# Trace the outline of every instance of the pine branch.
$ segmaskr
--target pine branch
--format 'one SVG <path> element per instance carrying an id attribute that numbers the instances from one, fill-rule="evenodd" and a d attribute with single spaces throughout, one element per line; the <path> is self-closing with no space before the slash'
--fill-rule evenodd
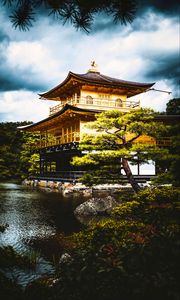
<path id="1" fill-rule="evenodd" d="M 124 145 L 130 144 L 131 143 L 137 139 L 142 135 L 140 134 L 138 134 L 138 135 L 127 141 L 126 142 Z"/>
<path id="2" fill-rule="evenodd" d="M 125 25 L 132 22 L 135 16 L 136 12 L 136 0 L 98 0 L 55 0 L 13 0 L 2 0 L 2 4 L 7 7 L 12 9 L 12 13 L 10 17 L 13 27 L 18 28 L 21 30 L 29 30 L 35 20 L 35 14 L 37 18 L 46 7 L 49 11 L 48 16 L 54 16 L 55 18 L 63 21 L 63 24 L 66 24 L 66 22 L 70 22 L 76 29 L 81 29 L 88 33 L 90 32 L 96 13 L 105 13 L 109 19 L 110 18 L 113 17 L 115 23 L 119 22 Z"/>
<path id="3" fill-rule="evenodd" d="M 115 1 L 111 8 L 114 21 L 116 23 L 120 22 L 123 25 L 127 25 L 128 23 L 132 23 L 134 19 L 137 8 L 137 4 L 136 1 L 132 0 L 121 0 L 119 1 Z"/>
<path id="4" fill-rule="evenodd" d="M 20 30 L 25 31 L 29 30 L 29 29 L 33 24 L 34 20 L 35 22 L 34 14 L 33 10 L 31 6 L 31 5 L 30 1 L 29 4 L 26 4 L 18 7 L 11 16 L 10 16 L 13 27 L 15 27 L 15 30 L 18 26 Z"/>

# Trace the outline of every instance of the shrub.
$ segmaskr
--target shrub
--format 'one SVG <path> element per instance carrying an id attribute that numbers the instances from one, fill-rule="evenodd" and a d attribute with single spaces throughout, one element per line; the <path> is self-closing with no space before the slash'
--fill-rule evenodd
<path id="1" fill-rule="evenodd" d="M 1 300 L 23 300 L 23 292 L 20 286 L 15 282 L 5 277 L 4 274 L 0 272 L 0 292 Z"/>
<path id="2" fill-rule="evenodd" d="M 73 258 L 69 264 L 62 266 L 60 276 L 62 280 L 58 293 L 64 300 L 68 299 L 79 300 L 99 299 L 103 300 L 118 299 L 129 300 L 133 299 L 144 300 L 159 299 L 168 300 L 178 300 L 178 273 L 177 262 L 179 258 L 179 246 L 180 242 L 179 237 L 178 215 L 179 209 L 179 189 L 169 188 L 165 188 L 146 189 L 131 197 L 131 200 L 125 201 L 113 210 L 113 218 L 108 219 L 90 227 L 86 230 L 73 235 L 73 240 L 77 245 L 71 254 Z"/>
<path id="3" fill-rule="evenodd" d="M 120 219 L 129 219 L 142 221 L 145 223 L 151 223 L 155 224 L 160 227 L 165 226 L 176 223 L 178 223 L 180 208 L 180 189 L 171 187 L 165 187 L 161 188 L 145 189 L 136 194 L 134 194 L 131 199 L 125 202 L 114 208 L 113 212 L 113 216 Z"/>
<path id="4" fill-rule="evenodd" d="M 39 253 L 33 251 L 27 255 L 23 255 L 18 253 L 12 246 L 3 246 L 5 247 L 0 247 L 0 262 L 1 268 L 5 268 L 15 266 L 22 268 L 35 268 L 38 260 L 39 258 Z"/>
<path id="5" fill-rule="evenodd" d="M 175 300 L 178 296 L 178 271 L 176 266 L 179 255 L 179 245 L 177 228 L 171 228 L 171 230 L 158 231 L 152 226 L 132 221 L 109 220 L 105 222 L 101 222 L 85 231 L 75 235 L 73 239 L 77 241 L 77 248 L 71 254 L 73 258 L 69 264 L 62 266 L 60 274 L 61 282 L 58 293 L 64 300 L 71 299 L 75 300 L 79 299 L 88 300 L 93 298 L 105 300 L 116 299 L 130 300 L 133 299 L 143 300 L 158 299 Z"/>
<path id="6" fill-rule="evenodd" d="M 144 190 L 133 196 L 127 201 L 123 201 L 119 206 L 114 209 L 112 217 L 101 221 L 84 230 L 69 237 L 70 243 L 74 247 L 68 249 L 70 259 L 66 262 L 61 262 L 58 277 L 52 287 L 47 285 L 47 279 L 44 286 L 44 281 L 36 281 L 30 290 L 30 300 L 38 293 L 38 299 L 61 300 L 111 300 L 145 300 L 179 300 L 179 271 L 177 264 L 179 257 L 179 247 L 180 243 L 179 236 L 178 213 L 179 189 L 167 188 L 158 189 Z"/>

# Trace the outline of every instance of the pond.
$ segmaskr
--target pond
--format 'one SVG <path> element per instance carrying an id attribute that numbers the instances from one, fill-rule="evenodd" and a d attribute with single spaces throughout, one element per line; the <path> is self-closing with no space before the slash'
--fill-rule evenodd
<path id="1" fill-rule="evenodd" d="M 0 246 L 13 246 L 19 253 L 26 253 L 31 250 L 31 241 L 41 238 L 47 238 L 60 233 L 68 235 L 74 232 L 78 232 L 83 226 L 75 219 L 73 212 L 78 203 L 79 199 L 67 198 L 63 198 L 60 193 L 50 191 L 47 189 L 35 189 L 18 184 L 9 182 L 10 183 L 0 183 L 0 224 L 9 224 L 8 228 L 2 233 L 0 233 Z M 53 271 L 52 265 L 44 258 L 40 258 L 38 267 L 35 272 L 24 272 L 17 269 L 11 270 L 6 270 L 6 275 L 9 271 L 9 277 L 13 272 L 13 277 L 16 276 L 21 284 L 25 285 L 29 281 L 33 279 L 38 275 Z"/>

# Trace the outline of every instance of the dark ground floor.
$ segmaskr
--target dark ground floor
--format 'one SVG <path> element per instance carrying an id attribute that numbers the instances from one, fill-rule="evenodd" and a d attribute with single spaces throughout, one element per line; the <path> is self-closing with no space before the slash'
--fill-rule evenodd
<path id="1" fill-rule="evenodd" d="M 79 150 L 77 148 L 77 144 L 73 143 L 69 144 L 65 144 L 60 147 L 53 147 L 41 149 L 40 152 L 39 171 L 36 176 L 31 176 L 32 179 L 43 180 L 49 180 L 67 182 L 72 182 L 76 183 L 79 179 L 87 170 L 85 167 L 77 167 L 72 165 L 71 163 L 74 156 L 81 156 L 84 154 Z M 141 165 L 137 164 L 136 166 L 131 166 L 132 172 L 134 176 L 138 182 L 145 182 L 151 180 L 156 174 L 156 169 L 154 164 L 151 162 L 145 165 Z M 117 169 L 117 164 L 119 164 L 119 161 L 110 166 L 110 173 L 114 174 L 116 173 L 115 177 L 117 177 L 117 181 L 119 181 L 119 176 L 121 176 L 121 181 L 126 182 L 127 181 L 126 177 L 122 170 L 119 168 L 118 172 L 114 169 Z M 114 181 L 109 179 L 113 176 L 108 176 L 107 182 L 112 181 Z"/>

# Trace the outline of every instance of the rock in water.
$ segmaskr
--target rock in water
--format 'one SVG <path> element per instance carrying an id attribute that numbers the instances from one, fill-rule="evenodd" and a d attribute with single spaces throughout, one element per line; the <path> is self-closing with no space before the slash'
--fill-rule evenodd
<path id="1" fill-rule="evenodd" d="M 109 196 L 102 198 L 93 198 L 81 204 L 75 209 L 74 213 L 76 216 L 80 216 L 101 215 L 105 215 L 110 214 L 113 208 L 118 204 L 113 197 Z"/>
<path id="2" fill-rule="evenodd" d="M 61 255 L 59 262 L 60 266 L 62 264 L 69 264 L 72 260 L 71 254 L 70 256 L 68 253 L 65 253 Z"/>

